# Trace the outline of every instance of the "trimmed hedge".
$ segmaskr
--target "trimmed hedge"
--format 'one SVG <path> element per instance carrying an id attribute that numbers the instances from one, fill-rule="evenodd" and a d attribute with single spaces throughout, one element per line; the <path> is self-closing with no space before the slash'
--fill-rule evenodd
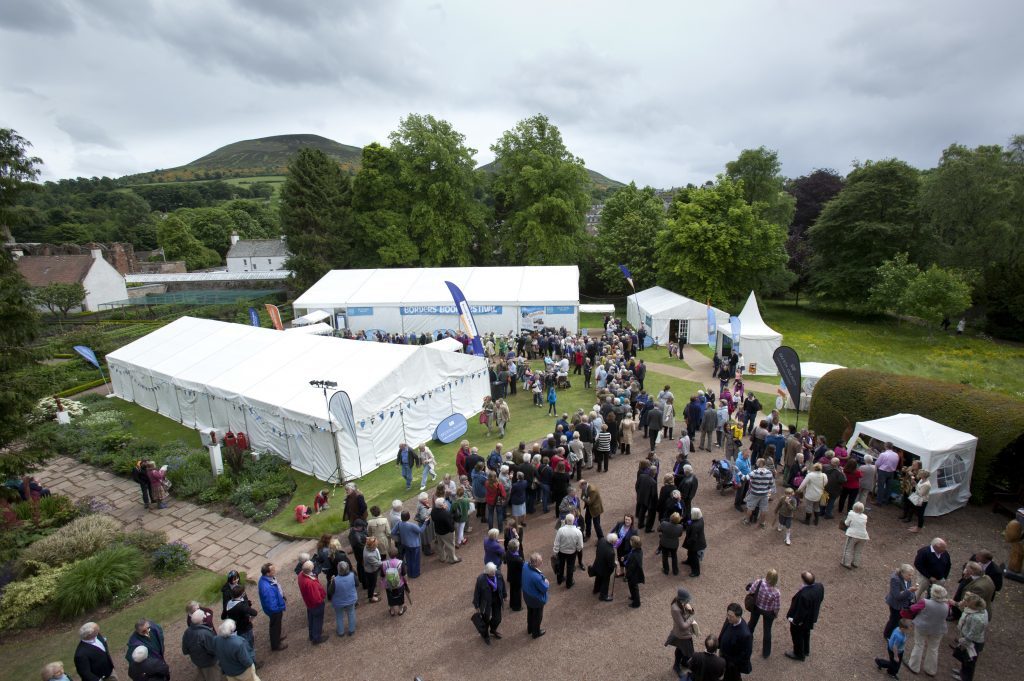
<path id="1" fill-rule="evenodd" d="M 818 434 L 824 434 L 830 442 L 839 440 L 848 426 L 853 427 L 856 422 L 880 418 L 899 413 L 913 413 L 979 437 L 971 488 L 973 501 L 984 502 L 990 494 L 989 484 L 1000 452 L 1024 434 L 1024 401 L 1000 394 L 985 391 L 966 385 L 859 369 L 844 369 L 829 372 L 816 384 L 810 408 L 809 427 Z M 1021 461 L 1013 461 L 1010 466 L 1019 469 Z"/>
<path id="2" fill-rule="evenodd" d="M 70 397 L 88 390 L 105 384 L 106 383 L 105 379 L 100 378 L 71 388 L 57 393 L 57 397 Z"/>

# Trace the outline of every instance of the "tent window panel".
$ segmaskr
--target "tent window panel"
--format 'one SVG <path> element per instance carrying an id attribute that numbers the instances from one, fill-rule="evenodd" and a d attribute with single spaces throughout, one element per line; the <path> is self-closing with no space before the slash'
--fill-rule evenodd
<path id="1" fill-rule="evenodd" d="M 936 483 L 939 490 L 951 487 L 955 487 L 961 484 L 966 480 L 968 467 L 964 458 L 960 454 L 956 454 L 951 457 L 941 466 L 935 471 Z"/>

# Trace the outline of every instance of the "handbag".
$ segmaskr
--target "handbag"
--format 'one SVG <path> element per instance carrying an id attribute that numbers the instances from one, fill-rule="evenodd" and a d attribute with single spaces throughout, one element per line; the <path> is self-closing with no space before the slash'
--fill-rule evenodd
<path id="1" fill-rule="evenodd" d="M 472 614 L 470 618 L 474 626 L 480 635 L 486 637 L 488 632 L 487 626 L 484 622 L 481 613 L 477 611 Z"/>
<path id="2" fill-rule="evenodd" d="M 744 598 L 744 608 L 749 612 L 753 613 L 756 608 L 757 597 L 764 584 L 764 580 L 760 580 L 757 590 L 753 593 L 748 592 Z M 747 588 L 749 589 L 749 584 Z"/>
<path id="3" fill-rule="evenodd" d="M 655 444 L 660 444 L 662 441 L 662 432 L 663 431 L 659 430 L 656 437 Z"/>
<path id="4" fill-rule="evenodd" d="M 830 496 L 828 492 L 824 491 L 821 496 L 818 502 L 820 506 L 824 506 L 829 502 Z"/>

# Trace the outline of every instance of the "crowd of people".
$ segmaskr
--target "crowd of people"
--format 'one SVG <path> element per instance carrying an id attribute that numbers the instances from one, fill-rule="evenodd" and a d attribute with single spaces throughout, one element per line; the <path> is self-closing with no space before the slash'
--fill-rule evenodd
<path id="1" fill-rule="evenodd" d="M 501 441 L 482 451 L 464 439 L 455 456 L 455 473 L 438 478 L 434 456 L 427 447 L 400 446 L 394 463 L 411 491 L 416 467 L 421 467 L 420 492 L 412 511 L 396 498 L 389 509 L 369 507 L 355 484 L 346 486 L 343 517 L 349 524 L 347 551 L 338 536 L 323 535 L 313 554 L 303 555 L 294 570 L 306 612 L 310 645 L 322 644 L 327 602 L 333 607 L 338 637 L 356 635 L 356 603 L 378 603 L 383 593 L 391 617 L 406 614 L 424 555 L 449 564 L 459 563 L 472 534 L 479 532 L 483 567 L 472 587 L 473 624 L 486 645 L 502 638 L 503 612 L 527 610 L 527 633 L 534 639 L 544 636 L 544 610 L 551 588 L 574 589 L 580 570 L 593 580 L 591 594 L 601 602 L 615 601 L 615 583 L 624 581 L 628 606 L 641 608 L 646 550 L 659 557 L 662 574 L 679 575 L 679 562 L 689 568 L 688 579 L 700 579 L 706 544 L 704 515 L 697 503 L 699 482 L 690 458 L 698 451 L 719 452 L 712 465 L 722 491 L 731 490 L 741 526 L 766 528 L 770 521 L 787 547 L 794 542 L 794 521 L 802 521 L 804 534 L 837 515 L 845 537 L 838 560 L 845 569 L 857 570 L 868 537 L 869 503 L 880 510 L 898 498 L 911 531 L 922 529 L 931 486 L 918 460 L 886 443 L 876 455 L 860 456 L 809 431 L 784 425 L 777 410 L 765 414 L 756 396 L 743 388 L 741 356 L 718 358 L 719 395 L 708 388 L 677 401 L 669 384 L 647 391 L 645 362 L 636 358 L 643 333 L 620 332 L 613 320 L 604 336 L 593 338 L 556 331 L 487 339 L 493 376 L 509 391 L 558 391 L 562 380 L 582 373 L 596 400 L 592 408 L 554 413 L 553 430 L 538 442 L 506 448 Z M 948 622 L 955 622 L 954 656 L 960 663 L 959 678 L 969 681 L 983 647 L 993 600 L 1003 581 L 989 550 L 976 550 L 955 585 L 948 582 L 952 564 L 945 541 L 937 538 L 892 575 L 885 601 L 891 611 L 884 627 L 885 653 L 875 664 L 895 678 L 901 666 L 934 675 Z M 772 567 L 747 583 L 743 602 L 728 603 L 720 630 L 704 632 L 697 622 L 700 609 L 689 588 L 679 587 L 668 608 L 672 626 L 665 645 L 674 648 L 673 672 L 694 681 L 735 680 L 752 672 L 753 642 L 760 624 L 762 658 L 772 655 L 772 628 L 783 607 L 779 570 Z M 225 585 L 222 620 L 215 630 L 211 611 L 190 603 L 183 649 L 204 678 L 258 679 L 252 620 L 258 612 L 234 572 Z M 826 591 L 813 572 L 804 570 L 785 612 L 792 646 L 784 655 L 798 663 L 811 656 L 811 639 Z M 601 479 L 614 458 L 635 469 L 635 505 L 607 529 Z M 271 651 L 284 649 L 280 618 L 286 607 L 276 565 L 267 562 L 258 583 L 259 602 L 268 622 Z M 154 623 L 140 622 L 128 651 L 139 678 L 159 678 L 163 635 Z M 84 626 L 75 665 L 83 679 L 112 678 L 108 646 L 93 623 Z M 510 416 L 505 394 L 485 398 L 481 418 L 490 436 L 504 437 Z M 674 460 L 661 462 L 658 444 L 674 440 Z M 532 520 L 550 513 L 554 519 L 553 535 Z M 584 544 L 596 537 L 592 562 L 584 560 Z M 528 519 L 533 550 L 525 550 Z"/>

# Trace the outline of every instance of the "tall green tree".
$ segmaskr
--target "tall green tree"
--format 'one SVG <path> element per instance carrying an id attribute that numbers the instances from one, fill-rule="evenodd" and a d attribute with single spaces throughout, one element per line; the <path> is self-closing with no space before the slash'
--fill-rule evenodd
<path id="1" fill-rule="evenodd" d="M 810 174 L 796 178 L 786 183 L 786 190 L 795 200 L 794 215 L 789 230 L 786 249 L 789 256 L 789 268 L 796 278 L 792 287 L 798 304 L 801 292 L 805 289 L 809 281 L 811 252 L 808 236 L 808 230 L 818 218 L 827 203 L 842 190 L 844 180 L 836 171 L 829 169 L 816 169 Z"/>
<path id="2" fill-rule="evenodd" d="M 933 264 L 910 282 L 903 296 L 903 304 L 909 314 L 936 323 L 942 320 L 944 316 L 956 317 L 971 306 L 971 287 L 962 274 L 954 270 L 943 268 Z"/>
<path id="3" fill-rule="evenodd" d="M 429 115 L 409 114 L 389 136 L 391 151 L 398 168 L 399 190 L 403 198 L 409 242 L 417 244 L 419 265 L 429 267 L 470 265 L 475 237 L 484 225 L 484 210 L 477 198 L 478 179 L 474 171 L 476 150 L 465 145 L 465 137 L 448 122 Z M 407 244 L 399 244 L 398 254 L 407 251 Z M 394 259 L 395 252 L 388 250 L 389 259 Z"/>
<path id="4" fill-rule="evenodd" d="M 42 164 L 42 159 L 28 154 L 31 143 L 12 129 L 0 127 L 0 227 L 9 227 L 14 224 L 15 216 L 14 209 L 21 195 L 37 187 L 34 182 L 39 173 L 38 166 Z"/>
<path id="5" fill-rule="evenodd" d="M 909 258 L 906 252 L 896 253 L 892 259 L 884 261 L 876 270 L 872 280 L 868 302 L 873 309 L 880 312 L 892 312 L 898 315 L 903 315 L 906 311 L 904 295 L 910 283 L 920 275 L 921 271 L 917 265 L 909 262 Z"/>
<path id="6" fill-rule="evenodd" d="M 409 231 L 408 212 L 408 201 L 401 190 L 398 161 L 391 149 L 378 143 L 373 143 L 363 148 L 361 168 L 352 181 L 352 205 L 358 227 L 354 247 L 359 259 L 369 267 L 416 266 L 419 262 L 419 247 Z"/>
<path id="7" fill-rule="evenodd" d="M 599 269 L 597 274 L 609 293 L 628 293 L 632 291 L 619 269 L 619 264 L 626 264 L 633 276 L 637 291 L 647 288 L 656 284 L 656 266 L 655 259 L 657 235 L 665 226 L 665 213 L 662 201 L 651 187 L 637 188 L 636 184 L 632 182 L 617 191 L 605 202 L 597 232 L 595 260 Z"/>
<path id="8" fill-rule="evenodd" d="M 791 223 L 795 208 L 795 199 L 785 191 L 785 179 L 781 172 L 781 164 L 778 157 L 778 152 L 761 146 L 756 149 L 744 149 L 737 159 L 726 164 L 726 177 L 735 182 L 742 182 L 743 196 L 747 203 L 754 207 L 756 212 L 770 222 L 787 226 Z"/>
<path id="9" fill-rule="evenodd" d="M 33 405 L 16 383 L 9 379 L 13 372 L 34 362 L 31 345 L 38 333 L 38 315 L 33 305 L 30 287 L 18 271 L 14 262 L 6 250 L 0 249 L 0 378 L 0 453 L 0 477 L 7 479 L 22 475 L 41 459 L 28 452 L 16 449 L 7 449 L 8 445 L 26 431 L 25 415 L 31 411 Z"/>
<path id="10" fill-rule="evenodd" d="M 785 250 L 786 228 L 770 222 L 758 215 L 742 194 L 742 185 L 721 174 L 715 184 L 709 187 L 681 190 L 674 201 L 673 212 L 676 216 L 657 237 L 657 262 L 659 279 L 663 284 L 697 300 L 710 299 L 714 305 L 738 301 L 745 293 L 784 271 L 787 259 Z"/>
<path id="11" fill-rule="evenodd" d="M 221 263 L 221 259 L 218 253 L 207 247 L 193 235 L 188 226 L 181 218 L 175 215 L 170 215 L 159 222 L 157 229 L 157 239 L 160 246 L 164 251 L 165 257 L 170 260 L 183 260 L 189 270 L 195 270 L 214 267 Z"/>
<path id="12" fill-rule="evenodd" d="M 907 251 L 914 262 L 922 249 L 918 200 L 920 180 L 918 171 L 901 160 L 891 159 L 877 162 L 867 162 L 857 167 L 848 175 L 844 188 L 825 208 L 808 233 L 813 254 L 811 260 L 811 285 L 814 291 L 825 299 L 854 306 L 863 306 L 866 302 L 865 291 L 870 288 L 876 268 L 883 262 L 901 251 Z"/>
<path id="13" fill-rule="evenodd" d="M 547 265 L 575 263 L 588 240 L 584 226 L 585 214 L 589 206 L 589 180 L 582 160 L 568 151 L 557 128 L 546 116 L 539 114 L 518 122 L 513 129 L 505 132 L 491 148 L 495 155 L 496 174 L 492 182 L 495 204 L 496 249 L 503 264 L 524 264 Z"/>
<path id="14" fill-rule="evenodd" d="M 308 288 L 332 268 L 346 268 L 354 265 L 352 246 L 355 240 L 355 226 L 352 214 L 350 182 L 337 163 L 318 149 L 302 148 L 291 162 L 281 194 L 280 221 L 282 232 L 286 237 L 291 255 L 286 265 L 294 272 L 294 284 L 301 289 Z"/>

